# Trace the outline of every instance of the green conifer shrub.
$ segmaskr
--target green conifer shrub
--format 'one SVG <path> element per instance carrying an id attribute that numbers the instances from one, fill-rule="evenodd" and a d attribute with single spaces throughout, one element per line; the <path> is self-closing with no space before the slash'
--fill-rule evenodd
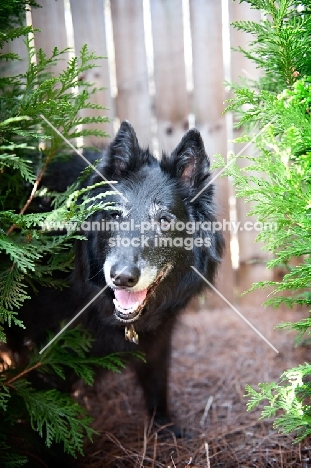
<path id="1" fill-rule="evenodd" d="M 228 109 L 238 114 L 243 136 L 236 140 L 242 142 L 253 141 L 256 156 L 241 155 L 243 159 L 250 162 L 243 168 L 239 168 L 233 155 L 225 174 L 232 176 L 237 196 L 253 202 L 250 214 L 255 215 L 265 226 L 258 237 L 273 257 L 268 263 L 269 269 L 280 265 L 288 271 L 282 280 L 255 283 L 250 290 L 272 286 L 274 291 L 266 303 L 276 307 L 283 303 L 291 307 L 295 304 L 310 306 L 311 300 L 310 288 L 311 284 L 311 245 L 310 241 L 311 225 L 311 57 L 311 7 L 309 1 L 279 0 L 245 0 L 251 7 L 260 10 L 263 18 L 259 23 L 248 21 L 239 21 L 232 24 L 235 28 L 253 35 L 253 40 L 247 50 L 239 49 L 245 56 L 254 61 L 263 72 L 263 76 L 258 82 L 245 79 L 232 85 L 233 98 L 229 100 Z M 258 391 L 247 386 L 248 410 L 266 401 L 261 417 L 274 417 L 274 427 L 286 433 L 295 432 L 297 442 L 311 433 L 310 385 L 311 365 L 306 363 L 282 373 L 279 383 L 260 383 Z M 284 323 L 279 326 L 298 330 L 299 334 L 311 335 L 311 318 L 294 323 Z M 302 261 L 296 266 L 292 266 L 291 260 L 299 256 Z"/>
<path id="2" fill-rule="evenodd" d="M 53 277 L 54 272 L 69 272 L 73 266 L 73 241 L 80 236 L 74 230 L 53 235 L 41 229 L 42 224 L 52 219 L 61 222 L 76 222 L 79 226 L 93 211 L 106 208 L 105 196 L 98 196 L 90 209 L 88 189 L 78 190 L 78 182 L 69 187 L 65 193 L 48 193 L 40 184 L 47 169 L 52 162 L 65 159 L 70 151 L 67 142 L 86 135 L 106 136 L 102 130 L 90 130 L 84 125 L 108 121 L 106 117 L 81 117 L 81 109 L 104 109 L 90 101 L 97 89 L 90 83 L 78 79 L 87 70 L 96 66 L 97 57 L 84 46 L 79 56 L 72 58 L 59 76 L 52 75 L 53 66 L 64 54 L 55 47 L 50 56 L 40 50 L 36 52 L 29 38 L 29 33 L 35 33 L 32 28 L 23 26 L 25 8 L 38 6 L 33 0 L 2 0 L 0 7 L 0 47 L 17 37 L 24 37 L 30 58 L 25 74 L 0 78 L 0 304 L 0 340 L 5 341 L 4 323 L 15 328 L 24 326 L 18 316 L 19 308 L 35 293 L 37 285 L 45 285 L 62 288 L 66 286 L 62 281 Z M 29 377 L 34 371 L 52 375 L 65 380 L 66 369 L 71 369 L 87 384 L 92 384 L 96 366 L 118 371 L 123 365 L 123 360 L 117 355 L 97 359 L 87 356 L 93 339 L 79 327 L 65 330 L 41 355 L 36 348 L 31 353 L 27 364 L 3 362 L 0 367 L 0 466 L 12 468 L 34 463 L 35 441 L 28 439 L 30 427 L 40 436 L 48 448 L 52 448 L 54 442 L 61 444 L 65 453 L 75 456 L 82 451 L 84 436 L 92 438 L 91 419 L 86 412 L 73 398 L 55 389 L 39 391 L 30 384 Z M 33 212 L 32 207 L 36 197 L 44 194 L 50 197 L 53 209 L 50 213 Z M 9 61 L 20 59 L 16 54 L 0 54 L 0 69 Z M 46 143 L 44 151 L 39 150 L 42 142 Z M 31 61 L 35 53 L 37 61 Z"/>

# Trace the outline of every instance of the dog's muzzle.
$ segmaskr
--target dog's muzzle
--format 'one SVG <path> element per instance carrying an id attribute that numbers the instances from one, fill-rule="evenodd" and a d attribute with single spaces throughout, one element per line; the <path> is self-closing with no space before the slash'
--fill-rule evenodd
<path id="1" fill-rule="evenodd" d="M 169 263 L 160 272 L 155 279 L 149 286 L 149 287 L 140 291 L 134 291 L 129 288 L 129 280 L 134 283 L 133 277 L 129 274 L 135 270 L 128 269 L 124 275 L 120 274 L 113 277 L 112 273 L 116 272 L 112 269 L 111 274 L 113 285 L 118 287 L 113 288 L 115 297 L 113 301 L 115 308 L 114 314 L 117 319 L 125 324 L 131 324 L 131 326 L 125 328 L 125 338 L 137 344 L 138 342 L 138 336 L 132 324 L 141 316 L 149 298 L 155 290 L 158 285 L 165 277 L 169 272 L 172 267 Z M 126 282 L 128 286 L 121 288 L 121 284 L 125 286 Z"/>

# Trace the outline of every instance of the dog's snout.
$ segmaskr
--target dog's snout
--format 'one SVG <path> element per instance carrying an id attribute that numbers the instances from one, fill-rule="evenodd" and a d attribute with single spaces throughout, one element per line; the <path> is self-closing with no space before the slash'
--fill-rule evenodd
<path id="1" fill-rule="evenodd" d="M 112 281 L 115 286 L 124 287 L 134 287 L 138 283 L 140 275 L 140 269 L 136 265 L 132 265 L 116 264 L 111 267 L 110 274 Z"/>

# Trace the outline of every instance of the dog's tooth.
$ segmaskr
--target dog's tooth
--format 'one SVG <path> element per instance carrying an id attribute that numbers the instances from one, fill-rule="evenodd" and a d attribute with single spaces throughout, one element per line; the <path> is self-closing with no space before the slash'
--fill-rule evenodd
<path id="1" fill-rule="evenodd" d="M 114 299 L 113 302 L 115 306 L 116 310 L 117 310 L 123 313 L 124 310 L 121 306 L 117 300 L 118 299 Z"/>
<path id="2" fill-rule="evenodd" d="M 114 302 L 115 307 L 118 311 L 123 312 L 123 310 L 118 301 L 116 300 L 118 299 L 113 299 L 113 304 Z"/>

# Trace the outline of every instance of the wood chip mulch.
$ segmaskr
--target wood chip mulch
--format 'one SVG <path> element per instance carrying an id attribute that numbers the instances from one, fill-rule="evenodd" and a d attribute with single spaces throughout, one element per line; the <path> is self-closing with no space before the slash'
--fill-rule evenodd
<path id="1" fill-rule="evenodd" d="M 118 374 L 108 373 L 96 390 L 83 387 L 79 396 L 94 418 L 93 426 L 99 434 L 94 437 L 93 443 L 86 443 L 84 457 L 77 460 L 77 467 L 100 468 L 133 468 L 143 467 L 158 468 L 219 467 L 232 468 L 293 467 L 311 468 L 311 440 L 298 444 L 294 444 L 294 437 L 277 433 L 271 420 L 258 420 L 261 411 L 246 412 L 245 384 L 255 386 L 260 382 L 276 381 L 283 371 L 304 362 L 310 362 L 310 350 L 306 347 L 294 348 L 293 334 L 283 330 L 275 330 L 274 326 L 282 321 L 296 321 L 299 317 L 306 316 L 306 312 L 265 309 L 254 301 L 253 305 L 241 304 L 236 307 L 278 350 L 278 354 L 262 339 L 230 308 L 213 310 L 202 308 L 198 312 L 188 311 L 180 319 L 174 335 L 170 387 L 171 410 L 175 419 L 186 431 L 186 437 L 179 439 L 172 437 L 163 439 L 152 426 L 147 417 L 141 390 L 130 370 Z"/>

